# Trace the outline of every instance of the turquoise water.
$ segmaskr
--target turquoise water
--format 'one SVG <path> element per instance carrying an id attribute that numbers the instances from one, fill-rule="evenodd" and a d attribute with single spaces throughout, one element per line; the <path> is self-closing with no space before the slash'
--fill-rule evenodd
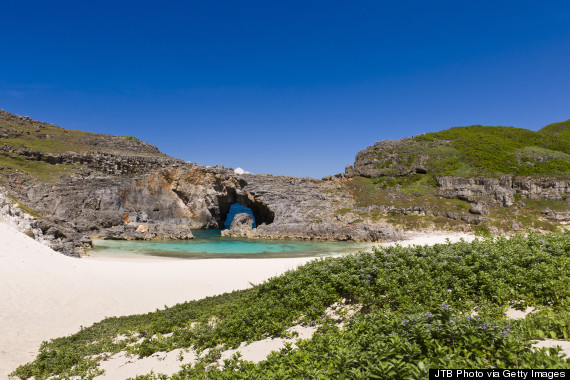
<path id="1" fill-rule="evenodd" d="M 325 256 L 357 251 L 364 249 L 365 245 L 347 242 L 323 242 L 288 240 L 242 239 L 238 238 L 222 237 L 219 230 L 193 230 L 195 238 L 191 240 L 147 241 L 95 240 L 95 248 L 88 252 L 95 257 L 119 257 L 150 256 L 194 259 L 217 258 L 282 258 L 305 257 Z"/>

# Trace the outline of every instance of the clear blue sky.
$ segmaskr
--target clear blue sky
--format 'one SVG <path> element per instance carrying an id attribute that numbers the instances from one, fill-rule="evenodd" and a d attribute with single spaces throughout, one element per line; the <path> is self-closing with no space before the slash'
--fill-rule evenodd
<path id="1" fill-rule="evenodd" d="M 239 1 L 46 1 L 2 0 L 0 32 L 0 108 L 68 128 L 120 135 L 133 135 L 158 146 L 164 153 L 204 165 L 221 164 L 256 172 L 318 177 L 344 171 L 344 165 L 353 163 L 356 152 L 379 140 L 399 138 L 461 125 L 509 125 L 535 130 L 548 123 L 570 119 L 570 1 Z"/>

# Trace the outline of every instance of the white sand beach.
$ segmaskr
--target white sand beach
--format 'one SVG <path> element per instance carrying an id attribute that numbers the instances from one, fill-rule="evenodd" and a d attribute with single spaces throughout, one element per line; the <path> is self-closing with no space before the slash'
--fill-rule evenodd
<path id="1" fill-rule="evenodd" d="M 418 233 L 408 239 L 400 241 L 386 243 L 372 244 L 373 246 L 384 247 L 398 245 L 404 246 L 404 247 L 416 245 L 427 245 L 442 244 L 448 241 L 452 243 L 458 242 L 462 240 L 469 242 L 474 240 L 476 236 L 472 234 L 457 232 L 448 232 L 436 231 L 438 232 L 422 233 Z"/>
<path id="2" fill-rule="evenodd" d="M 0 379 L 4 379 L 17 366 L 33 360 L 42 341 L 74 333 L 82 326 L 88 326 L 108 316 L 116 316 L 147 312 L 186 301 L 249 287 L 251 283 L 258 283 L 307 262 L 310 258 L 289 259 L 207 260 L 153 259 L 118 260 L 85 258 L 76 259 L 63 256 L 5 224 L 0 223 L 0 318 Z"/>
<path id="3" fill-rule="evenodd" d="M 148 312 L 178 303 L 245 288 L 308 262 L 312 258 L 260 259 L 220 259 L 198 260 L 166 259 L 116 259 L 90 258 L 76 259 L 63 256 L 0 221 L 0 379 L 4 379 L 17 366 L 33 360 L 42 341 L 74 333 L 82 326 L 88 326 L 106 317 Z M 455 241 L 460 238 L 473 239 L 465 234 L 429 235 L 400 243 L 408 245 L 445 242 L 446 238 Z"/>

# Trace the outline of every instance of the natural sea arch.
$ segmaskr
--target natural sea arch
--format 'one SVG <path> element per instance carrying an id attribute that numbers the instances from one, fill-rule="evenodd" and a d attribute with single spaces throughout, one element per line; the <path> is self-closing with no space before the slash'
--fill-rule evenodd
<path id="1" fill-rule="evenodd" d="M 252 227 L 255 228 L 257 227 L 256 223 L 256 219 L 254 214 L 252 210 L 248 207 L 242 205 L 238 203 L 233 203 L 230 207 L 225 219 L 224 226 L 227 229 L 229 229 L 233 220 L 235 216 L 236 215 L 242 213 L 247 213 L 251 215 L 253 219 L 253 223 Z"/>

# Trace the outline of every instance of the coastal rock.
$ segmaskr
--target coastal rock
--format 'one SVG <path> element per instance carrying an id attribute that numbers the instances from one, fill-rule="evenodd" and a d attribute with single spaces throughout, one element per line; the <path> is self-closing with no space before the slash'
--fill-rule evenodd
<path id="1" fill-rule="evenodd" d="M 169 224 L 158 223 L 154 224 L 142 225 L 137 226 L 133 224 L 117 226 L 102 230 L 94 237 L 101 239 L 128 240 L 188 240 L 194 238 L 190 226 L 177 224 Z"/>
<path id="2" fill-rule="evenodd" d="M 58 226 L 51 222 L 43 220 L 39 220 L 19 208 L 19 204 L 10 199 L 0 191 L 0 222 L 8 224 L 32 238 L 52 248 L 54 248 L 66 255 L 77 257 L 84 253 L 86 248 L 92 247 L 90 238 L 86 241 L 79 236 L 71 229 L 64 227 Z M 73 236 L 74 239 L 68 239 L 67 236 Z"/>
<path id="3" fill-rule="evenodd" d="M 512 178 L 508 176 L 503 176 L 499 178 L 488 178 L 484 177 L 470 178 L 444 176 L 436 178 L 439 189 L 439 195 L 443 197 L 456 198 L 471 202 L 476 202 L 483 198 L 489 199 L 493 202 L 497 203 L 505 207 L 510 207 L 513 203 L 516 190 L 512 188 Z"/>
<path id="4" fill-rule="evenodd" d="M 253 218 L 250 214 L 246 213 L 240 213 L 235 215 L 230 227 L 231 232 L 235 232 L 245 230 L 251 230 L 254 223 Z"/>
<path id="5" fill-rule="evenodd" d="M 386 215 L 429 215 L 475 225 L 489 221 L 489 207 L 522 207 L 522 199 L 545 199 L 563 201 L 570 197 L 570 180 L 566 178 L 533 178 L 505 176 L 494 178 L 441 176 L 437 178 L 437 192 L 434 197 L 457 198 L 471 203 L 468 214 L 465 205 L 440 210 L 432 204 L 399 205 L 398 200 L 404 196 L 401 184 L 409 174 L 425 181 L 431 169 L 422 143 L 435 152 L 449 150 L 448 142 L 416 140 L 410 146 L 411 138 L 378 142 L 357 154 L 353 165 L 347 165 L 344 174 L 331 175 L 320 180 L 287 176 L 255 175 L 218 166 L 207 168 L 163 155 L 153 146 L 131 137 L 93 134 L 81 134 L 81 148 L 74 151 L 44 151 L 28 148 L 34 144 L 0 144 L 0 155 L 10 161 L 15 156 L 30 168 L 26 163 L 41 164 L 46 173 L 56 173 L 47 180 L 30 173 L 8 167 L 0 173 L 5 190 L 42 218 L 26 220 L 20 208 L 0 202 L 0 214 L 15 221 L 26 232 L 67 254 L 78 256 L 91 244 L 90 237 L 114 239 L 191 239 L 193 228 L 222 228 L 231 206 L 236 203 L 251 209 L 258 228 L 252 229 L 249 220 L 223 231 L 225 235 L 280 239 L 350 240 L 361 241 L 394 240 L 403 237 L 403 231 L 387 223 Z M 75 132 L 1 111 L 0 138 L 51 138 L 64 140 Z M 356 176 L 380 177 L 396 183 L 381 201 L 375 199 L 374 189 L 367 189 L 363 196 L 354 196 L 360 190 L 347 184 L 359 182 Z M 567 211 L 545 212 L 544 219 L 565 223 L 569 217 Z"/>
<path id="6" fill-rule="evenodd" d="M 313 224 L 307 225 L 291 224 L 270 228 L 264 225 L 258 227 L 252 230 L 245 230 L 233 231 L 227 230 L 223 231 L 224 236 L 255 238 L 274 239 L 317 240 L 355 241 L 358 242 L 391 241 L 401 239 L 404 235 L 403 231 L 400 229 L 388 224 L 378 225 L 371 225 L 364 223 L 354 226 L 338 223 L 331 223 L 329 224 Z"/>
<path id="7" fill-rule="evenodd" d="M 116 176 L 133 175 L 148 173 L 167 167 L 176 167 L 184 164 L 184 161 L 170 157 L 129 155 L 125 153 L 89 152 L 77 153 L 79 152 L 68 152 L 54 153 L 30 150 L 31 149 L 17 149 L 11 146 L 5 144 L 0 146 L 0 154 L 3 152 L 20 156 L 31 161 L 42 161 L 54 165 L 66 165 L 83 166 L 83 173 L 76 174 L 82 178 L 92 174 L 90 171 Z"/>

